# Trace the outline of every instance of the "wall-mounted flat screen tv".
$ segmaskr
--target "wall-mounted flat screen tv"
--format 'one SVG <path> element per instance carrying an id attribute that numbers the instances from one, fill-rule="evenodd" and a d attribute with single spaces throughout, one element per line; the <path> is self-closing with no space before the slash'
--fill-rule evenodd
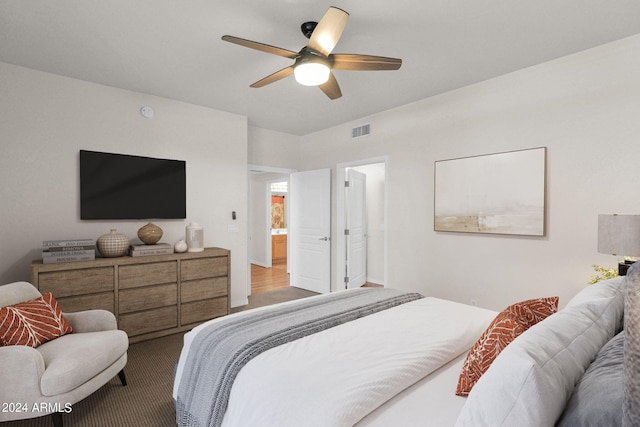
<path id="1" fill-rule="evenodd" d="M 80 196 L 81 220 L 140 219 L 186 219 L 186 161 L 154 158 L 120 154 L 80 150 Z"/>

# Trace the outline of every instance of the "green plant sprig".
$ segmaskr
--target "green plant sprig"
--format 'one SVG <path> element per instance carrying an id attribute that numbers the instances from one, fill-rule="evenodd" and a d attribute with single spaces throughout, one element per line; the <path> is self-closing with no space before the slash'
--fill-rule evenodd
<path id="1" fill-rule="evenodd" d="M 588 284 L 594 284 L 600 281 L 606 280 L 618 277 L 618 271 L 614 268 L 608 269 L 597 265 L 593 265 L 594 270 L 600 274 L 592 276 Z"/>

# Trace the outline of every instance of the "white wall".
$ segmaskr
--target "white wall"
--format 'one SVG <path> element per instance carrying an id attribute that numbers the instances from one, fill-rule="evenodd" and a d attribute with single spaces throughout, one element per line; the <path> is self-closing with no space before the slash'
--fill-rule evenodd
<path id="1" fill-rule="evenodd" d="M 187 220 L 153 221 L 164 229 L 162 241 L 172 243 L 184 237 L 186 222 L 195 220 L 204 226 L 205 245 L 229 248 L 232 254 L 232 306 L 246 303 L 247 260 L 247 172 L 247 121 L 245 117 L 166 99 L 95 84 L 6 64 L 0 63 L 0 233 L 0 283 L 29 279 L 30 260 L 40 258 L 41 241 L 52 239 L 96 238 L 114 228 L 132 238 L 145 221 L 80 221 L 79 216 L 79 186 L 78 151 L 84 149 L 185 160 L 187 165 Z M 154 119 L 145 119 L 138 111 L 144 105 L 151 106 L 155 111 Z M 239 225 L 239 232 L 229 233 L 226 226 L 232 223 Z M 231 211 L 237 211 L 238 220 L 232 222 Z"/>
<path id="2" fill-rule="evenodd" d="M 248 131 L 248 139 L 249 143 L 248 152 L 248 163 L 252 165 L 259 165 L 287 169 L 295 169 L 300 151 L 300 137 L 284 133 L 266 129 L 249 126 Z"/>
<path id="3" fill-rule="evenodd" d="M 559 295 L 563 304 L 585 284 L 593 273 L 591 264 L 615 266 L 616 258 L 596 252 L 597 217 L 598 213 L 640 213 L 640 199 L 633 196 L 640 174 L 635 160 L 640 132 L 640 35 L 626 39 L 362 119 L 302 137 L 298 169 L 335 168 L 337 163 L 388 155 L 389 211 L 388 225 L 389 259 L 388 286 L 464 302 L 477 301 L 478 305 L 498 310 L 518 300 L 543 296 Z M 542 238 L 433 232 L 433 162 L 438 160 L 530 148 L 548 146 L 547 203 L 547 235 Z M 372 136 L 350 141 L 350 128 L 366 122 L 372 123 Z M 335 181 L 333 189 L 335 207 Z"/>

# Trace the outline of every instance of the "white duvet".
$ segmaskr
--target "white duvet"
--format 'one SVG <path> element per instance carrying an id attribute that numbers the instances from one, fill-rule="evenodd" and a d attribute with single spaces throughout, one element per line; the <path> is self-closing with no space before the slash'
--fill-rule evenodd
<path id="1" fill-rule="evenodd" d="M 324 331 L 269 350 L 256 357 L 243 368 L 235 380 L 223 423 L 225 427 L 250 426 L 317 426 L 322 427 L 351 426 L 391 398 L 435 370 L 468 350 L 495 316 L 495 312 L 435 298 L 426 298 L 398 306 Z M 441 392 L 454 394 L 456 384 L 452 383 L 452 389 Z M 186 358 L 184 350 L 181 358 Z"/>

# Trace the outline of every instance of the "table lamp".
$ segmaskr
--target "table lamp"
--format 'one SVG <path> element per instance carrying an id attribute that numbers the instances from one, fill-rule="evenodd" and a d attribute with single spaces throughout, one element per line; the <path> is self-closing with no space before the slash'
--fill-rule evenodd
<path id="1" fill-rule="evenodd" d="M 629 266 L 635 262 L 626 258 L 640 256 L 640 215 L 606 215 L 600 214 L 598 217 L 598 252 L 618 256 L 624 256 L 626 261 L 618 263 L 618 272 L 620 276 L 624 276 Z"/>

